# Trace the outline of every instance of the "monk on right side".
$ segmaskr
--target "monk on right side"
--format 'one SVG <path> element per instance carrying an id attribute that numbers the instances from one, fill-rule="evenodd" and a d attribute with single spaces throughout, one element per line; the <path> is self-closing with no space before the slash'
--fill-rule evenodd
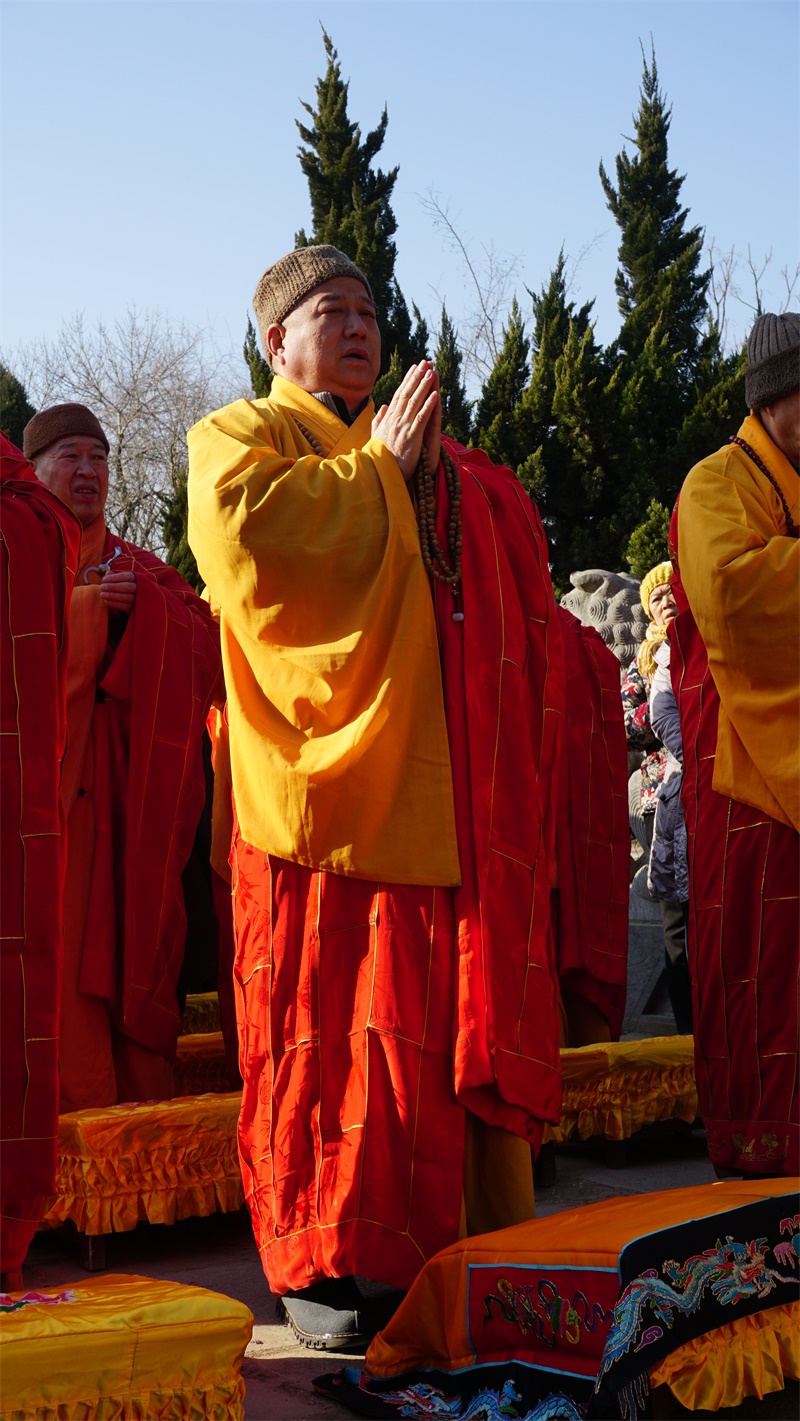
<path id="1" fill-rule="evenodd" d="M 693 982 L 695 1055 L 700 1110 L 707 1130 L 709 1152 L 718 1174 L 733 1172 L 762 1177 L 795 1174 L 800 1170 L 798 1071 L 798 901 L 800 890 L 800 589 L 800 313 L 760 315 L 748 339 L 746 395 L 750 413 L 728 445 L 695 466 L 686 478 L 672 521 L 673 588 L 679 613 L 670 634 L 672 679 L 680 711 L 684 752 L 684 804 L 690 857 L 689 962 Z"/>

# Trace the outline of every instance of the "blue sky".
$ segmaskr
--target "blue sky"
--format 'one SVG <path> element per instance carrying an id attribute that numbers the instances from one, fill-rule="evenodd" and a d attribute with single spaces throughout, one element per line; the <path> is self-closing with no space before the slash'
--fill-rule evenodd
<path id="1" fill-rule="evenodd" d="M 619 329 L 613 285 L 618 232 L 605 205 L 597 171 L 601 158 L 610 174 L 637 105 L 642 42 L 654 40 L 661 84 L 673 108 L 669 160 L 686 178 L 682 195 L 692 217 L 720 247 L 774 257 L 766 281 L 767 296 L 778 300 L 781 268 L 798 260 L 798 7 L 790 0 L 693 0 L 689 3 L 554 3 L 356 2 L 230 3 L 37 3 L 3 3 L 3 187 L 2 344 L 5 351 L 26 340 L 52 334 L 72 312 L 111 321 L 132 304 L 213 329 L 217 345 L 239 348 L 254 284 L 265 266 L 293 245 L 294 232 L 309 221 L 307 190 L 297 160 L 297 120 L 325 65 L 320 23 L 330 32 L 350 86 L 350 115 L 369 130 L 387 104 L 390 122 L 380 166 L 401 165 L 394 198 L 400 286 L 434 323 L 444 296 L 456 324 L 471 304 L 461 266 L 421 204 L 426 191 L 438 192 L 477 262 L 484 247 L 518 258 L 517 294 L 545 281 L 563 243 L 570 259 L 589 247 L 575 278 L 574 295 L 595 299 L 598 337 L 608 342 Z M 732 313 L 742 335 L 750 317 L 740 306 Z"/>

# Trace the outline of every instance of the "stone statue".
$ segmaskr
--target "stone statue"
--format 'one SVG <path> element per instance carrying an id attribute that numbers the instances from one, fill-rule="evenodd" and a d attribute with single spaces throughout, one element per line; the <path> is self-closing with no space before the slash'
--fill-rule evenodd
<path id="1" fill-rule="evenodd" d="M 648 619 L 641 605 L 639 590 L 640 581 L 628 573 L 617 573 L 600 569 L 592 569 L 572 573 L 569 578 L 575 590 L 565 595 L 560 603 L 584 625 L 593 626 L 620 661 L 622 667 L 626 668 L 636 655 L 646 632 Z"/>

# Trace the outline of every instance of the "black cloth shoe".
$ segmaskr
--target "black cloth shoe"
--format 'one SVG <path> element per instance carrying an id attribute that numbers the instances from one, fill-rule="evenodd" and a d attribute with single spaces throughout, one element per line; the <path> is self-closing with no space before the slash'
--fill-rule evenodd
<path id="1" fill-rule="evenodd" d="M 352 1277 L 339 1279 L 325 1278 L 304 1289 L 287 1293 L 277 1303 L 278 1316 L 287 1322 L 301 1346 L 316 1350 L 346 1351 L 364 1346 L 377 1330 L 366 1313 L 361 1295 Z"/>

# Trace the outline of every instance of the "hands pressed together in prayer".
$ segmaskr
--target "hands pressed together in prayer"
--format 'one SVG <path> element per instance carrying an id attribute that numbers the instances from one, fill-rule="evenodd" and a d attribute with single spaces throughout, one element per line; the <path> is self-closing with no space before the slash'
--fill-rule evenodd
<path id="1" fill-rule="evenodd" d="M 393 454 L 407 483 L 411 479 L 419 462 L 421 451 L 424 444 L 431 470 L 435 470 L 439 463 L 441 434 L 441 401 L 438 375 L 430 361 L 426 360 L 410 367 L 389 405 L 382 405 L 372 421 L 372 434 L 382 440 Z"/>
<path id="2" fill-rule="evenodd" d="M 103 578 L 100 588 L 100 595 L 108 610 L 129 614 L 132 610 L 135 602 L 136 592 L 136 577 L 134 571 L 108 571 Z"/>

